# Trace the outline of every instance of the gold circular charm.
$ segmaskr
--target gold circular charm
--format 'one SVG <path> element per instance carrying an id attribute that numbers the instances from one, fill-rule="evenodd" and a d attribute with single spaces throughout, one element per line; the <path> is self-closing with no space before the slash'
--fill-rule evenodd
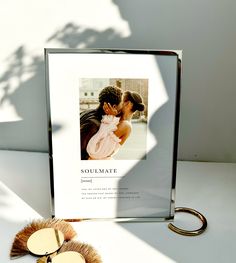
<path id="1" fill-rule="evenodd" d="M 84 258 L 80 253 L 73 251 L 66 251 L 68 252 L 63 252 L 59 254 L 52 258 L 52 263 L 85 263 L 85 259 Z"/>
<path id="2" fill-rule="evenodd" d="M 193 215 L 197 217 L 201 220 L 202 224 L 202 225 L 199 229 L 193 230 L 191 231 L 182 229 L 175 226 L 172 223 L 168 224 L 168 228 L 177 233 L 181 235 L 188 236 L 194 236 L 202 234 L 206 229 L 207 227 L 207 221 L 205 217 L 199 212 L 193 209 L 184 207 L 177 207 L 176 209 L 175 207 L 175 212 L 185 212 Z"/>
<path id="3" fill-rule="evenodd" d="M 45 228 L 37 231 L 30 236 L 27 242 L 27 247 L 31 253 L 35 254 L 36 255 L 47 255 L 52 253 L 58 250 L 62 245 L 64 241 L 64 236 L 62 232 L 53 228 Z"/>

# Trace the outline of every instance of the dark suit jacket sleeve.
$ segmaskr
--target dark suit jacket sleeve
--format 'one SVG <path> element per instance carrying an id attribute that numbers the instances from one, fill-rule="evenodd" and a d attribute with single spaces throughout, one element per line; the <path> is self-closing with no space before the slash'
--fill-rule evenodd
<path id="1" fill-rule="evenodd" d="M 99 123 L 98 123 L 95 121 L 91 121 L 83 125 L 80 132 L 81 138 L 81 159 L 86 159 L 88 158 L 86 148 L 89 141 L 94 134 L 98 131 L 99 127 Z"/>

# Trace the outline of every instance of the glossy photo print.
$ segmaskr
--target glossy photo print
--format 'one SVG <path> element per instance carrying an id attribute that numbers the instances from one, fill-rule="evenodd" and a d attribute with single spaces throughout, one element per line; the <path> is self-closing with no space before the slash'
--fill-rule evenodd
<path id="1" fill-rule="evenodd" d="M 79 79 L 80 110 L 80 134 L 81 160 L 137 160 L 146 159 L 147 122 L 148 106 L 148 79 L 128 79 L 116 78 L 114 79 L 100 78 L 98 79 Z"/>
<path id="2" fill-rule="evenodd" d="M 90 49 L 45 49 L 49 149 L 50 176 L 52 199 L 52 215 L 64 219 L 102 219 L 148 221 L 164 221 L 174 218 L 174 196 L 176 173 L 180 87 L 181 71 L 181 51 Z"/>

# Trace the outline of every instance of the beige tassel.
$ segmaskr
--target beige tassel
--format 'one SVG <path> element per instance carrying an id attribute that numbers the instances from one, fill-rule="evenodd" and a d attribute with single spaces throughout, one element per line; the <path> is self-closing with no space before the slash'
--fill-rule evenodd
<path id="1" fill-rule="evenodd" d="M 70 241 L 64 244 L 63 245 L 58 252 L 58 254 L 61 253 L 68 251 L 74 251 L 80 253 L 85 259 L 86 263 L 102 263 L 101 257 L 100 256 L 94 248 L 90 245 L 76 241 Z"/>
<path id="2" fill-rule="evenodd" d="M 16 235 L 11 249 L 10 254 L 11 259 L 14 258 L 18 257 L 23 256 L 29 253 L 29 251 L 27 247 L 27 242 L 30 236 L 37 231 L 44 228 L 53 228 L 57 230 L 60 230 L 64 235 L 65 242 L 70 240 L 76 236 L 76 232 L 75 231 L 72 227 L 70 223 L 68 223 L 63 220 L 53 218 L 55 219 L 46 219 L 36 220 L 29 224 Z"/>

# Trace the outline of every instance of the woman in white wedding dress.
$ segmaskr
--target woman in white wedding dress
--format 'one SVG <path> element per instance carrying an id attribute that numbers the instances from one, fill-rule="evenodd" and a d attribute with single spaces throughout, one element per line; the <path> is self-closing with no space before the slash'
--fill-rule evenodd
<path id="1" fill-rule="evenodd" d="M 131 133 L 132 129 L 132 125 L 131 120 L 135 111 L 144 111 L 145 107 L 143 103 L 142 97 L 136 92 L 126 91 L 123 97 L 123 104 L 120 117 L 112 115 L 104 115 L 102 119 L 100 127 L 98 131 L 89 141 L 86 149 L 89 155 L 89 160 L 111 160 L 125 142 Z"/>

